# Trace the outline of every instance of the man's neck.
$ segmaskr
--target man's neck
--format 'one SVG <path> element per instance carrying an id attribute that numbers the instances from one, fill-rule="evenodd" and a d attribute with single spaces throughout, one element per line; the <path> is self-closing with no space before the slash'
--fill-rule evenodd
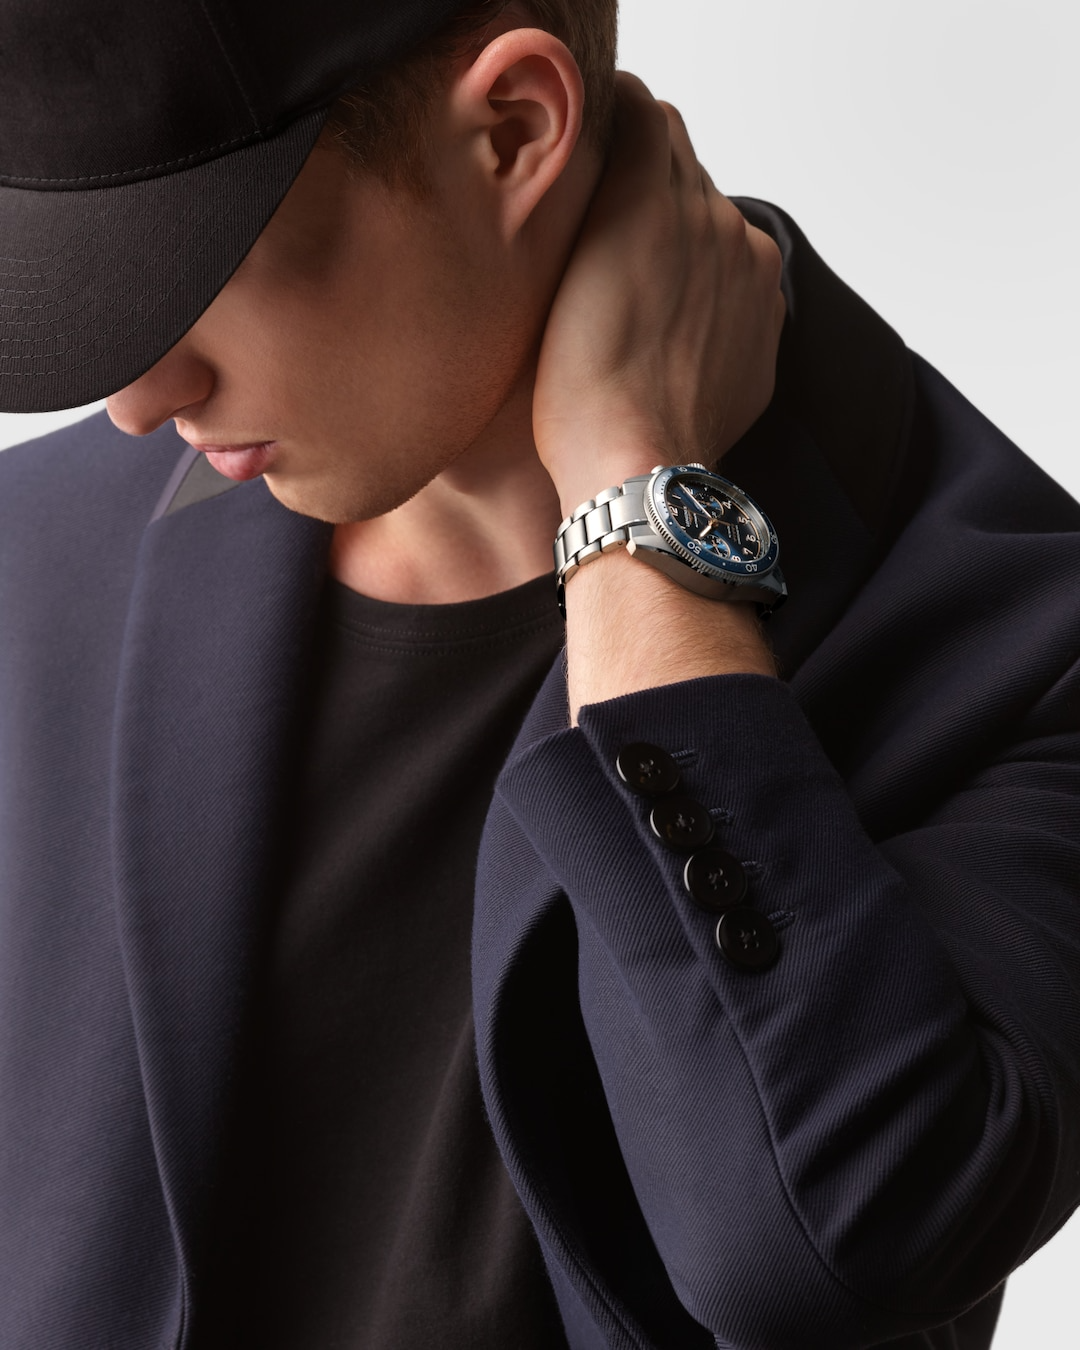
<path id="1" fill-rule="evenodd" d="M 512 588 L 552 570 L 552 541 L 560 520 L 559 501 L 550 478 L 537 456 L 531 433 L 531 381 L 525 381 L 481 437 L 458 460 L 401 507 L 371 520 L 340 525 L 335 529 L 330 558 L 330 574 L 352 589 L 376 599 L 405 604 L 442 604 L 477 599 Z"/>

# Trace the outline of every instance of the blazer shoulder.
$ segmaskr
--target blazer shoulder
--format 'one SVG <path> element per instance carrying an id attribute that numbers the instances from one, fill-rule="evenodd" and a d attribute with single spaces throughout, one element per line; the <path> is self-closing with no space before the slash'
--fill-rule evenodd
<path id="1" fill-rule="evenodd" d="M 771 203 L 749 198 L 733 199 L 747 220 L 774 238 L 783 258 L 782 288 L 787 310 L 778 359 L 775 404 L 808 433 L 865 528 L 876 537 L 888 529 L 894 497 L 908 457 L 915 392 L 911 356 L 899 334 L 828 266 L 790 215 Z"/>

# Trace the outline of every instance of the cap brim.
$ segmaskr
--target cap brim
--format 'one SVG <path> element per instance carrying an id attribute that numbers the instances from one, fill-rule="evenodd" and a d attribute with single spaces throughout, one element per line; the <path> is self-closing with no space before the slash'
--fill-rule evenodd
<path id="1" fill-rule="evenodd" d="M 239 265 L 297 176 L 325 121 L 325 109 L 307 115 L 276 136 L 187 169 L 113 187 L 59 192 L 0 186 L 0 412 L 39 412 L 83 405 L 117 391 L 149 369 L 193 325 Z"/>

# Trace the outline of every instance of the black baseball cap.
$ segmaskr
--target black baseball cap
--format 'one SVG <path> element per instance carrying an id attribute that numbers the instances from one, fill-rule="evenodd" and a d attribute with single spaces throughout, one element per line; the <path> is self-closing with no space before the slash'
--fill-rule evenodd
<path id="1" fill-rule="evenodd" d="M 0 412 L 44 411 L 84 404 L 120 389 L 154 364 L 193 324 L 241 262 L 303 165 L 336 98 L 443 26 L 464 0 L 0 0 Z"/>

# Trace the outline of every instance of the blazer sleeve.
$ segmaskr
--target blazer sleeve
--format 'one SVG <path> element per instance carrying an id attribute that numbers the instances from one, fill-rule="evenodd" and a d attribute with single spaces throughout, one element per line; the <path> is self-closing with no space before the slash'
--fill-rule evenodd
<path id="1" fill-rule="evenodd" d="M 584 708 L 578 729 L 546 724 L 521 739 L 499 782 L 495 807 L 568 900 L 577 931 L 577 1002 L 617 1143 L 651 1240 L 682 1306 L 722 1344 L 739 1350 L 865 1347 L 950 1321 L 986 1295 L 1066 1220 L 1080 1196 L 1080 510 L 934 373 L 919 365 L 926 488 L 863 585 L 785 682 L 756 676 L 723 676 L 671 685 Z M 776 960 L 761 970 L 733 962 L 717 944 L 717 916 L 694 903 L 684 881 L 685 858 L 655 837 L 648 799 L 629 790 L 615 768 L 620 750 L 649 742 L 674 757 L 683 791 L 712 814 L 716 843 L 745 869 L 748 905 L 777 936 Z M 489 836 L 480 866 L 490 896 L 517 884 Z M 679 640 L 660 624 L 657 641 Z M 795 588 L 788 607 L 808 604 Z"/>
<path id="2" fill-rule="evenodd" d="M 1077 729 L 1080 674 L 1074 665 L 1029 711 L 1010 744 L 951 788 L 927 816 L 875 841 L 788 686 L 759 676 L 717 677 L 654 690 L 586 708 L 579 728 L 548 735 L 509 763 L 499 794 L 572 905 L 578 931 L 581 1010 L 618 1141 L 646 1223 L 679 1296 L 695 1318 L 731 1347 L 861 1346 L 948 1320 L 992 1289 L 1069 1216 L 1080 1190 L 1080 733 Z M 615 768 L 620 748 L 636 741 L 660 745 L 680 764 L 683 790 L 711 810 L 721 846 L 741 861 L 751 881 L 746 902 L 768 917 L 780 950 L 767 970 L 734 965 L 717 946 L 717 918 L 692 902 L 684 883 L 685 857 L 662 845 L 649 826 L 650 801 L 627 790 Z"/>

